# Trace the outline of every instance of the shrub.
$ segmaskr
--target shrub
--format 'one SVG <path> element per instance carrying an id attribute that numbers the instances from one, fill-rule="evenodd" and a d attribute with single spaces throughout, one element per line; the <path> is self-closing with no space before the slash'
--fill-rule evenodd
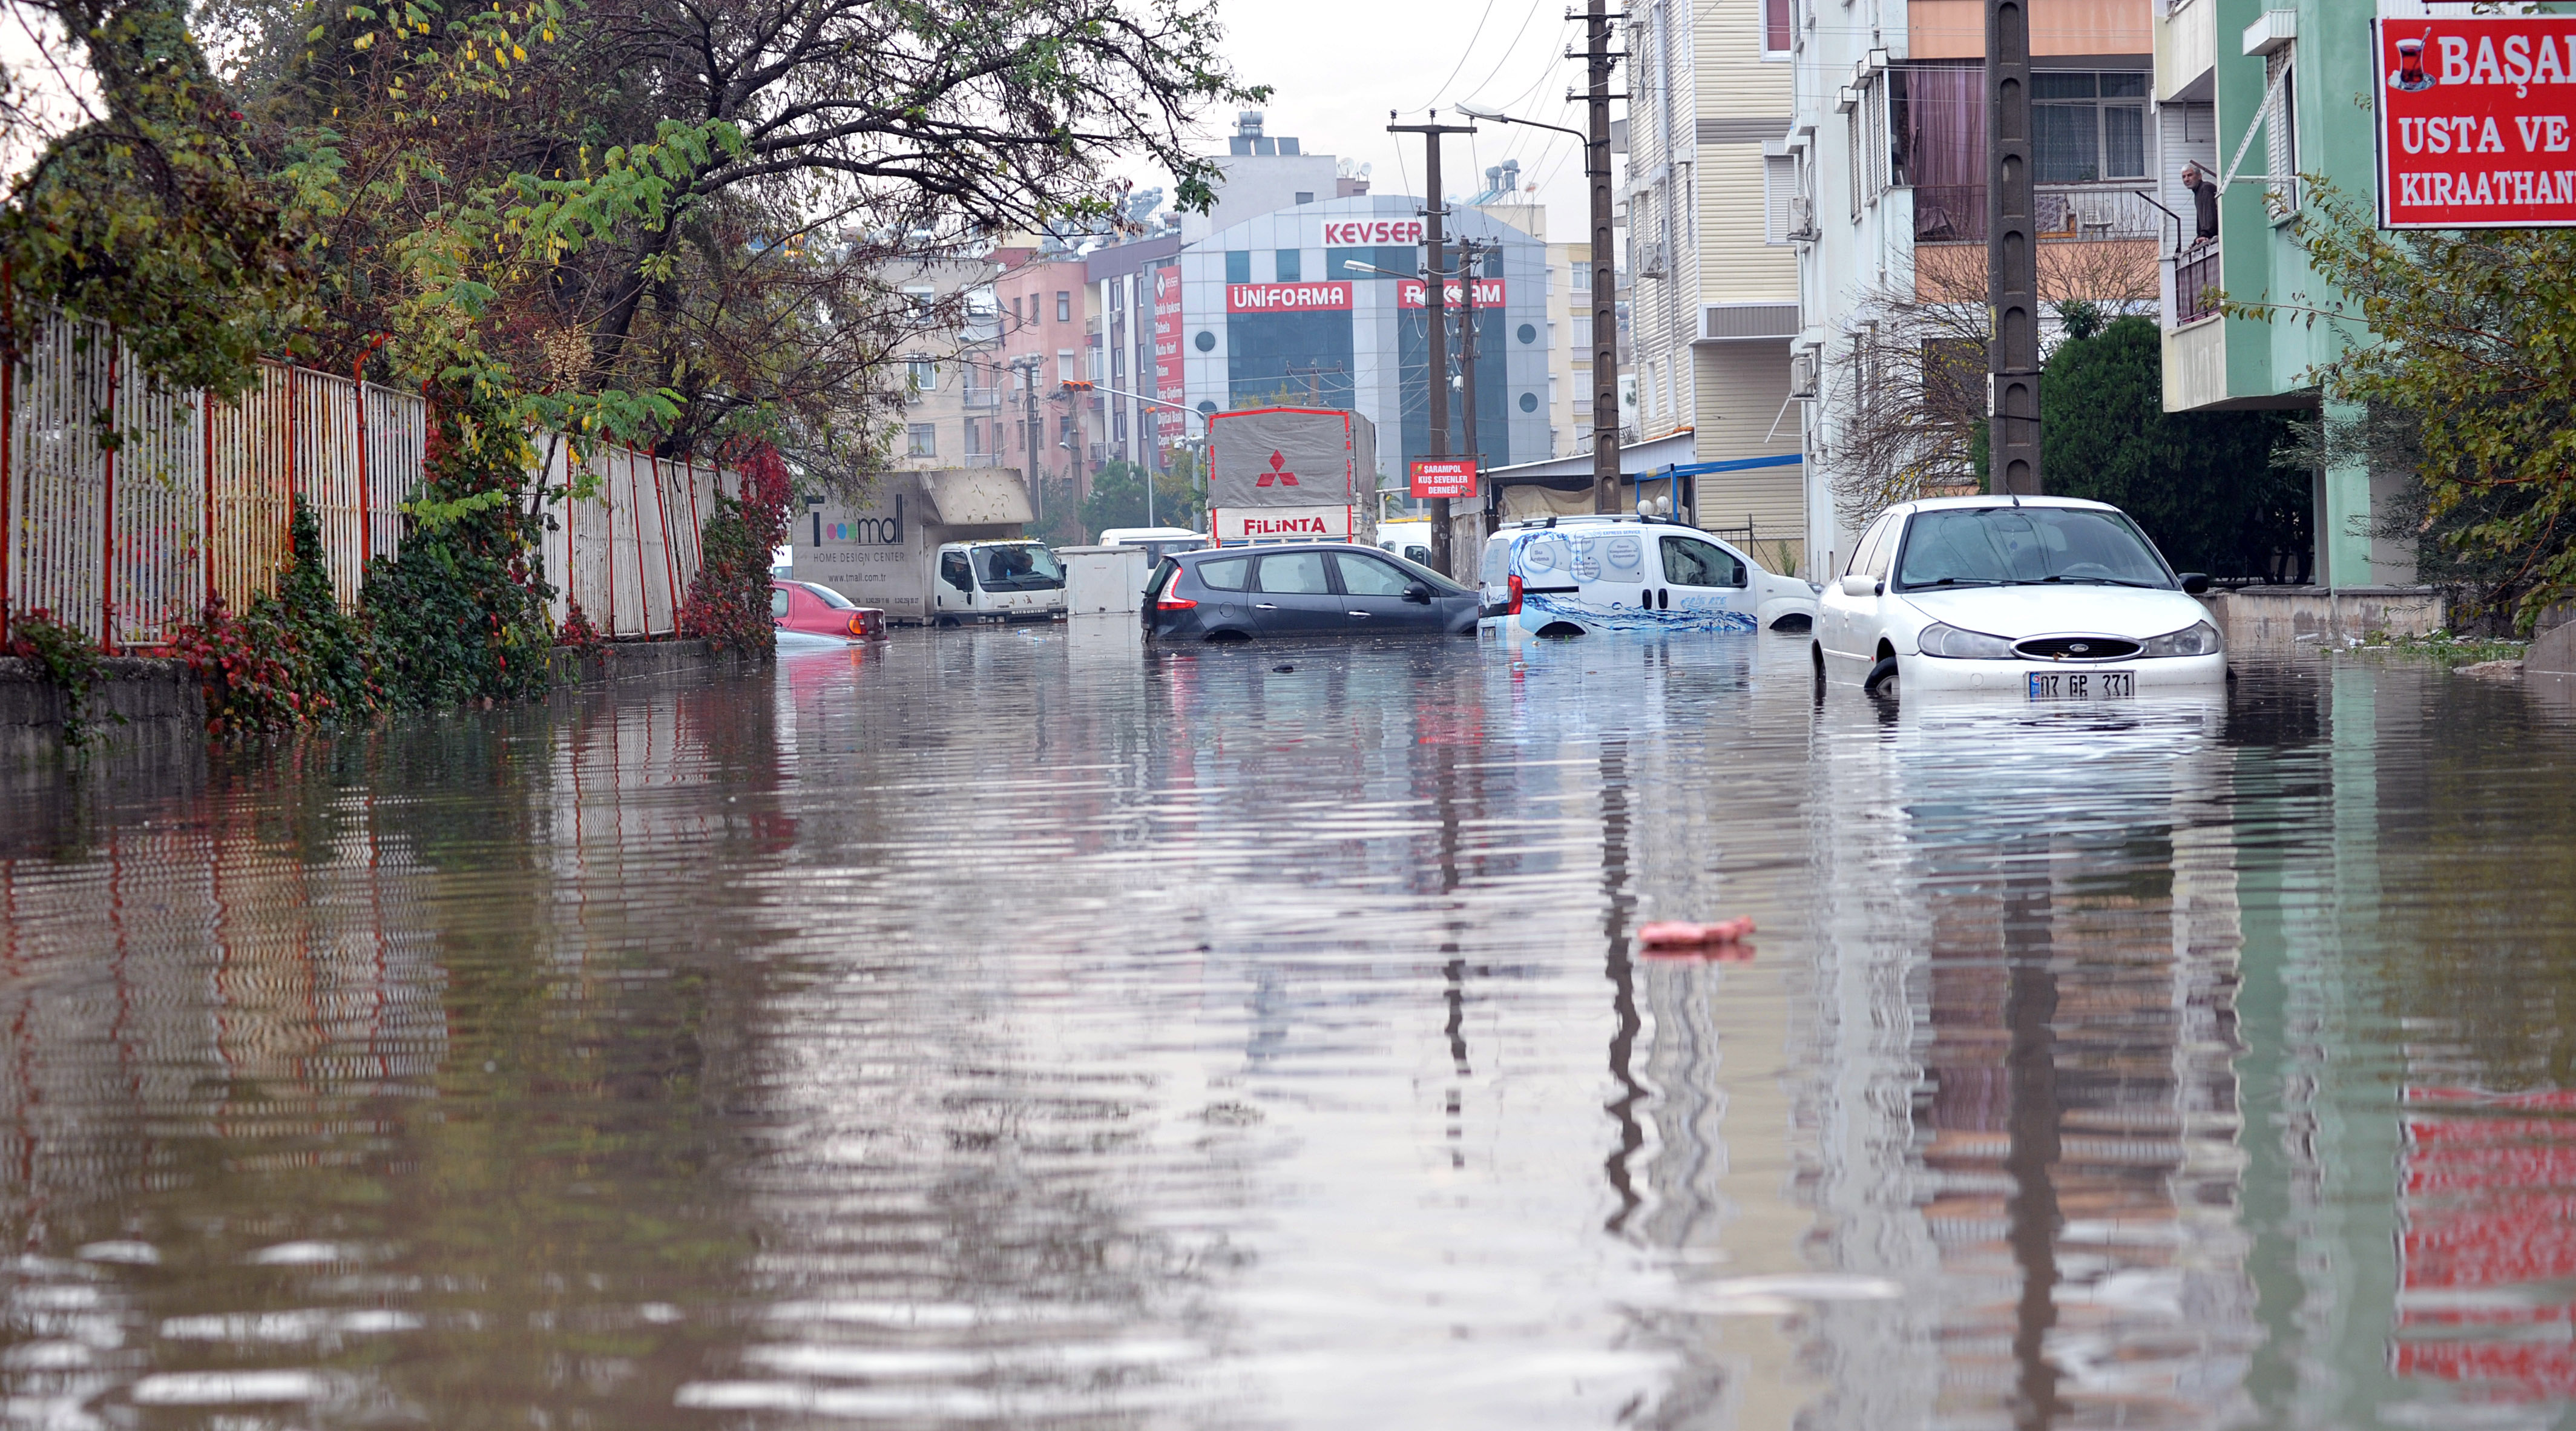
<path id="1" fill-rule="evenodd" d="M 775 634 L 769 593 L 771 556 L 785 534 L 790 485 L 785 465 L 774 447 L 764 443 L 751 448 L 740 464 L 742 494 L 739 499 L 720 494 L 702 533 L 702 566 L 692 582 L 678 622 L 681 633 L 707 639 L 715 649 L 766 656 L 775 651 Z"/>
<path id="2" fill-rule="evenodd" d="M 94 734 L 94 725 L 88 718 L 89 699 L 101 674 L 102 651 L 79 630 L 55 620 L 49 610 L 40 607 L 11 623 L 5 653 L 30 662 L 64 695 L 62 736 L 67 746 L 80 747 Z M 124 723 L 121 717 L 110 717 L 114 723 Z"/>

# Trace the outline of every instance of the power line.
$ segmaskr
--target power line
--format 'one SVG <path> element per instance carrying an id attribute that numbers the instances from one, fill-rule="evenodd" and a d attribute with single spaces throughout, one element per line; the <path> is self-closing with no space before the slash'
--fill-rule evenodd
<path id="1" fill-rule="evenodd" d="M 1473 49 L 1490 17 L 1495 0 L 1486 0 L 1486 5 L 1460 59 L 1449 76 L 1444 79 L 1430 98 L 1416 108 L 1427 109 L 1444 94 L 1472 55 Z"/>

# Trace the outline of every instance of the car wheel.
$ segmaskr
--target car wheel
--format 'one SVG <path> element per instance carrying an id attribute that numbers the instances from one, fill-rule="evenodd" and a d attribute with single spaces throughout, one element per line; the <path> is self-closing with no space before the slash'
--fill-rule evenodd
<path id="1" fill-rule="evenodd" d="M 1891 654 L 1880 658 L 1871 668 L 1863 683 L 1864 691 L 1874 697 L 1893 699 L 1899 696 L 1899 670 L 1897 658 Z"/>

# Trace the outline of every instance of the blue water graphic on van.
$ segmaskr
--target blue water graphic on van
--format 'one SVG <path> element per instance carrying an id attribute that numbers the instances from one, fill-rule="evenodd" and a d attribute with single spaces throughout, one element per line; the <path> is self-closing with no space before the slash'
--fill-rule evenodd
<path id="1" fill-rule="evenodd" d="M 1568 619 L 1591 630 L 1647 630 L 1751 633 L 1758 627 L 1752 614 L 1687 601 L 1669 610 L 1649 610 L 1613 603 L 1603 607 L 1552 595 L 1525 593 L 1520 620 L 1533 631 L 1552 618 Z"/>

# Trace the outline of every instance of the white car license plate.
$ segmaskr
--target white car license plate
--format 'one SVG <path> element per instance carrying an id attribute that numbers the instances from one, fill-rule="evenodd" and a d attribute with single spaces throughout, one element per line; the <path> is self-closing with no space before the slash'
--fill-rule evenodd
<path id="1" fill-rule="evenodd" d="M 2127 699 L 2134 697 L 2134 672 L 2122 670 L 2033 672 L 2028 674 L 2028 699 L 2035 700 Z"/>

